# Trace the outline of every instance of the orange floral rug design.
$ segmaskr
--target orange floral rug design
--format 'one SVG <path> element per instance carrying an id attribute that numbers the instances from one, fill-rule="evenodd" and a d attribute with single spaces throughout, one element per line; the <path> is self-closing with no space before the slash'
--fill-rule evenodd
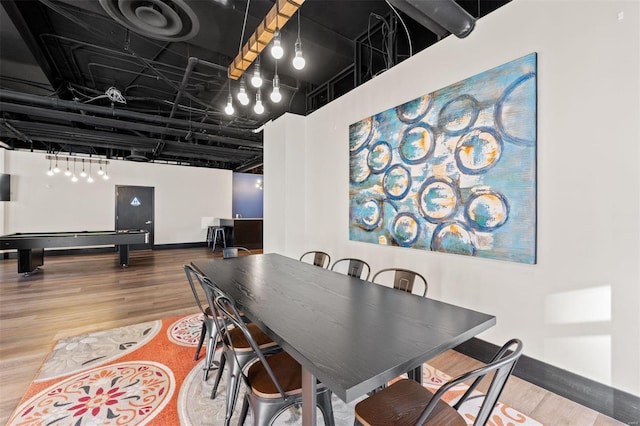
<path id="1" fill-rule="evenodd" d="M 203 381 L 204 347 L 197 362 L 193 359 L 201 328 L 201 315 L 194 315 L 165 319 L 63 339 L 57 343 L 9 421 L 8 425 L 71 425 L 76 426 L 131 425 L 220 425 L 224 423 L 226 386 L 224 377 L 218 389 L 218 395 L 213 401 L 209 398 L 216 371 L 211 372 L 207 381 Z M 489 425 L 540 425 L 540 423 L 502 404 L 498 404 L 492 415 Z M 340 425 L 353 425 L 353 408 L 357 401 L 347 404 L 333 396 L 335 424 Z M 445 374 L 425 363 L 423 383 L 434 390 L 449 379 Z M 277 418 L 273 425 L 301 424 L 299 409 L 293 407 Z M 478 398 L 472 398 L 460 409 L 468 424 L 472 424 Z M 461 387 L 447 394 L 447 402 L 453 401 L 463 393 L 465 388 Z M 322 426 L 323 420 L 320 414 L 317 424 Z M 251 425 L 251 413 L 246 423 Z"/>

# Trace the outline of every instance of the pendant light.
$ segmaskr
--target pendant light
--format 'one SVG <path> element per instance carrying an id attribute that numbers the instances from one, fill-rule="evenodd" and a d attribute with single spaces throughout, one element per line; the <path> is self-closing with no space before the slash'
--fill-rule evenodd
<path id="1" fill-rule="evenodd" d="M 76 175 L 76 160 L 74 157 L 73 172 L 71 179 L 72 182 L 77 182 L 78 180 L 77 176 Z"/>
<path id="2" fill-rule="evenodd" d="M 270 95 L 271 100 L 275 103 L 279 103 L 281 101 L 282 97 L 279 86 L 279 78 L 277 72 L 277 59 L 275 62 L 275 72 L 273 80 L 273 89 Z"/>
<path id="3" fill-rule="evenodd" d="M 271 50 L 270 49 L 271 54 L 276 60 L 282 58 L 284 54 L 284 51 L 281 45 L 281 35 L 279 27 L 278 19 L 279 15 L 279 2 L 280 1 L 276 0 L 276 29 L 274 33 Z"/>
<path id="4" fill-rule="evenodd" d="M 82 162 L 82 172 L 80 173 L 80 177 L 85 178 L 87 175 L 85 171 L 84 162 L 85 164 L 85 160 L 83 157 Z"/>
<path id="5" fill-rule="evenodd" d="M 108 180 L 109 178 L 109 176 L 107 172 L 107 168 L 108 162 L 105 163 L 105 168 L 103 176 L 102 176 L 104 180 Z"/>
<path id="6" fill-rule="evenodd" d="M 252 86 L 256 88 L 260 88 L 263 84 L 263 80 L 261 76 L 260 67 L 260 57 L 258 57 L 258 60 L 254 68 L 254 72 L 251 81 Z"/>
<path id="7" fill-rule="evenodd" d="M 50 164 L 49 163 L 49 168 L 47 172 L 48 177 L 49 176 L 53 176 L 54 174 L 52 168 L 52 162 L 51 158 L 49 158 Z"/>
<path id="8" fill-rule="evenodd" d="M 91 166 L 92 162 L 90 159 L 89 164 L 89 174 L 87 180 L 88 183 L 93 183 L 94 181 L 94 180 L 91 173 Z"/>
<path id="9" fill-rule="evenodd" d="M 302 50 L 302 46 L 300 36 L 300 11 L 298 11 L 298 32 L 297 39 L 295 43 L 295 54 L 294 58 L 292 62 L 294 68 L 298 70 L 302 70 L 305 66 L 306 62 L 303 56 Z"/>
<path id="10" fill-rule="evenodd" d="M 260 114 L 264 113 L 264 107 L 262 103 L 261 96 L 261 91 L 259 88 L 256 94 L 256 103 L 254 106 L 254 111 L 256 114 Z"/>
<path id="11" fill-rule="evenodd" d="M 67 157 L 66 161 L 67 165 L 66 166 L 65 176 L 71 176 L 71 172 L 69 168 L 69 160 Z"/>
<path id="12" fill-rule="evenodd" d="M 244 76 L 243 76 L 240 82 L 240 87 L 239 91 L 237 95 L 238 100 L 241 104 L 245 106 L 249 104 L 249 98 L 246 91 L 246 85 L 244 80 Z"/>
<path id="13" fill-rule="evenodd" d="M 224 110 L 227 115 L 233 115 L 234 111 L 233 102 L 232 104 L 231 86 L 231 82 L 228 78 L 228 90 L 227 103 Z"/>
<path id="14" fill-rule="evenodd" d="M 53 170 L 54 173 L 56 174 L 60 173 L 60 168 L 58 166 L 58 159 L 56 154 L 55 161 L 55 166 Z"/>

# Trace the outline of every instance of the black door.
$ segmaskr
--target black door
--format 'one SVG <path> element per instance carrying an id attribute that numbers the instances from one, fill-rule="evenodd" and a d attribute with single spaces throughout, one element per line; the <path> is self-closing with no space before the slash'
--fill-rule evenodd
<path id="1" fill-rule="evenodd" d="M 124 230 L 128 229 L 145 230 L 149 231 L 150 235 L 148 244 L 144 244 L 130 245 L 130 249 L 136 250 L 147 249 L 152 249 L 154 242 L 154 187 L 128 186 L 122 186 L 116 185 L 115 189 L 116 193 L 116 209 L 115 226 L 116 230 Z"/>

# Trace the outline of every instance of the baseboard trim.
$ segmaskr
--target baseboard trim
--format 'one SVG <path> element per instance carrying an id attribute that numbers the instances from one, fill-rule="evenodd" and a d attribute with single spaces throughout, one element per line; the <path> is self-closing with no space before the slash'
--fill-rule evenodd
<path id="1" fill-rule="evenodd" d="M 640 417 L 640 398 L 636 396 L 559 368 L 527 356 L 523 355 L 516 365 L 513 374 L 518 377 L 568 399 L 629 425 L 638 425 Z M 453 349 L 457 351 L 485 363 L 489 362 L 500 347 L 477 338 L 473 338 Z"/>

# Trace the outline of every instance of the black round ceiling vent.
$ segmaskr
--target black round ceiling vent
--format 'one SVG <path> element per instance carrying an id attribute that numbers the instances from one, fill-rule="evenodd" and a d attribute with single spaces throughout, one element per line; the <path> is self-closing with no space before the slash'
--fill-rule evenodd
<path id="1" fill-rule="evenodd" d="M 102 6 L 112 18 L 122 25 L 137 33 L 151 38 L 169 41 L 182 41 L 190 39 L 199 32 L 199 22 L 197 16 L 184 0 L 99 0 Z"/>

